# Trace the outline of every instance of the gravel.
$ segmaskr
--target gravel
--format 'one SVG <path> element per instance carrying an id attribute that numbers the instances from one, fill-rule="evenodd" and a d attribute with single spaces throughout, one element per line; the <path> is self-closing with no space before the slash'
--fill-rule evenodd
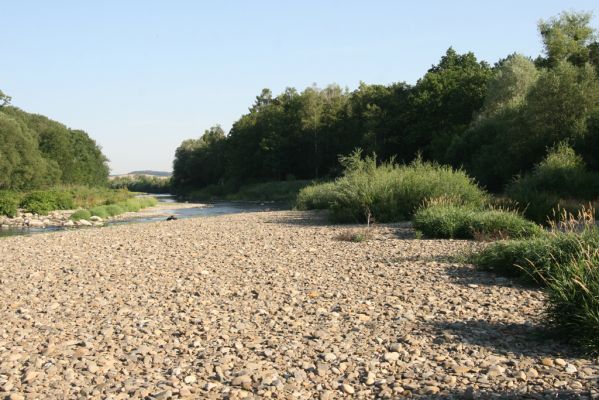
<path id="1" fill-rule="evenodd" d="M 584 358 L 562 343 L 541 338 L 545 294 L 451 260 L 480 245 L 469 241 L 417 240 L 406 224 L 375 226 L 370 240 L 358 243 L 337 240 L 349 227 L 323 225 L 322 213 L 268 212 L 118 226 L 1 239 L 0 249 L 0 399 L 131 398 L 164 399 L 177 398 L 283 398 L 308 399 L 421 397 L 426 398 L 487 398 L 491 396 L 542 398 L 591 398 L 598 395 L 599 360 Z"/>

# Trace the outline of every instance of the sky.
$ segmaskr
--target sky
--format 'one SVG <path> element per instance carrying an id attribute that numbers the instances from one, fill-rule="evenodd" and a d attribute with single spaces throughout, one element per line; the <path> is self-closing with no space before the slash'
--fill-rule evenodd
<path id="1" fill-rule="evenodd" d="M 0 0 L 2 35 L 0 42 L 0 89 L 14 98 L 12 104 L 27 111 L 42 114 L 77 129 L 83 129 L 98 142 L 109 159 L 113 175 L 143 169 L 170 171 L 176 147 L 185 139 L 198 137 L 211 126 L 219 123 L 227 132 L 234 121 L 247 112 L 262 88 L 269 87 L 276 95 L 288 87 L 304 88 L 313 84 L 323 87 L 334 82 L 353 91 L 362 81 L 370 84 L 415 83 L 451 46 L 460 53 L 471 51 L 480 59 L 492 63 L 513 52 L 535 57 L 543 52 L 536 26 L 538 21 L 552 17 L 565 10 L 592 11 L 597 14 L 597 1 L 511 0 L 491 1 L 447 0 L 393 1 L 311 0 L 267 1 L 258 0 L 200 1 L 102 0 L 90 1 Z M 597 27 L 599 17 L 594 17 L 593 26 Z"/>

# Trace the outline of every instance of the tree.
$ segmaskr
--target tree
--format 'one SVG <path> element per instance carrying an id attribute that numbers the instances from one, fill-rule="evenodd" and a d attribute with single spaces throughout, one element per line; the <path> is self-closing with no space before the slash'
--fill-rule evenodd
<path id="1" fill-rule="evenodd" d="M 575 65 L 580 66 L 584 65 L 589 59 L 590 51 L 589 46 L 595 38 L 595 30 L 589 25 L 593 15 L 588 12 L 562 12 L 558 17 L 554 17 L 546 21 L 542 20 L 538 23 L 538 27 L 545 49 L 546 59 L 541 61 L 543 65 L 553 67 L 563 61 L 568 61 Z"/>
<path id="2" fill-rule="evenodd" d="M 0 108 L 5 107 L 3 106 L 9 105 L 12 99 L 10 96 L 6 95 L 0 90 Z"/>

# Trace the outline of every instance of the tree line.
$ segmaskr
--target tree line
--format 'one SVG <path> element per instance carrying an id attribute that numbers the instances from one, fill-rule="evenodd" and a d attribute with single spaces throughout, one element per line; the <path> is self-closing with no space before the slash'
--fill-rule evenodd
<path id="1" fill-rule="evenodd" d="M 291 87 L 276 96 L 268 89 L 263 89 L 247 112 L 237 120 L 227 134 L 217 125 L 207 130 L 200 138 L 186 140 L 176 149 L 172 184 L 179 191 L 211 185 L 293 179 L 324 179 L 334 177 L 340 173 L 339 157 L 361 147 L 366 154 L 375 154 L 379 160 L 393 160 L 407 163 L 418 157 L 464 169 L 491 191 L 500 191 L 517 175 L 530 170 L 545 157 L 549 148 L 565 141 L 577 150 L 591 169 L 599 170 L 599 46 L 595 30 L 591 26 L 591 13 L 565 12 L 538 25 L 545 53 L 535 59 L 512 53 L 493 65 L 478 60 L 472 52 L 460 54 L 451 48 L 414 84 L 370 85 L 363 83 L 352 92 L 333 84 L 322 89 L 312 85 L 301 92 Z"/>
<path id="2" fill-rule="evenodd" d="M 0 91 L 0 189 L 19 190 L 26 190 L 51 187 L 59 184 L 72 185 L 101 186 L 106 184 L 109 171 L 107 160 L 97 143 L 84 131 L 71 129 L 60 123 L 41 115 L 28 113 L 10 105 L 11 98 Z"/>

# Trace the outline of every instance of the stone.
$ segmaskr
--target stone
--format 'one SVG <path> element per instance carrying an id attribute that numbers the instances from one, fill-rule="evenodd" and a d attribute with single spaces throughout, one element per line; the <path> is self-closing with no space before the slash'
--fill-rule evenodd
<path id="1" fill-rule="evenodd" d="M 348 394 L 354 394 L 355 392 L 355 390 L 351 385 L 344 383 L 341 386 L 343 391 Z"/>
<path id="2" fill-rule="evenodd" d="M 398 360 L 399 360 L 400 354 L 396 352 L 389 352 L 384 354 L 384 360 L 388 362 L 394 362 Z"/>
<path id="3" fill-rule="evenodd" d="M 195 375 L 189 375 L 184 378 L 184 382 L 187 384 L 192 384 L 196 382 L 197 380 Z"/>

